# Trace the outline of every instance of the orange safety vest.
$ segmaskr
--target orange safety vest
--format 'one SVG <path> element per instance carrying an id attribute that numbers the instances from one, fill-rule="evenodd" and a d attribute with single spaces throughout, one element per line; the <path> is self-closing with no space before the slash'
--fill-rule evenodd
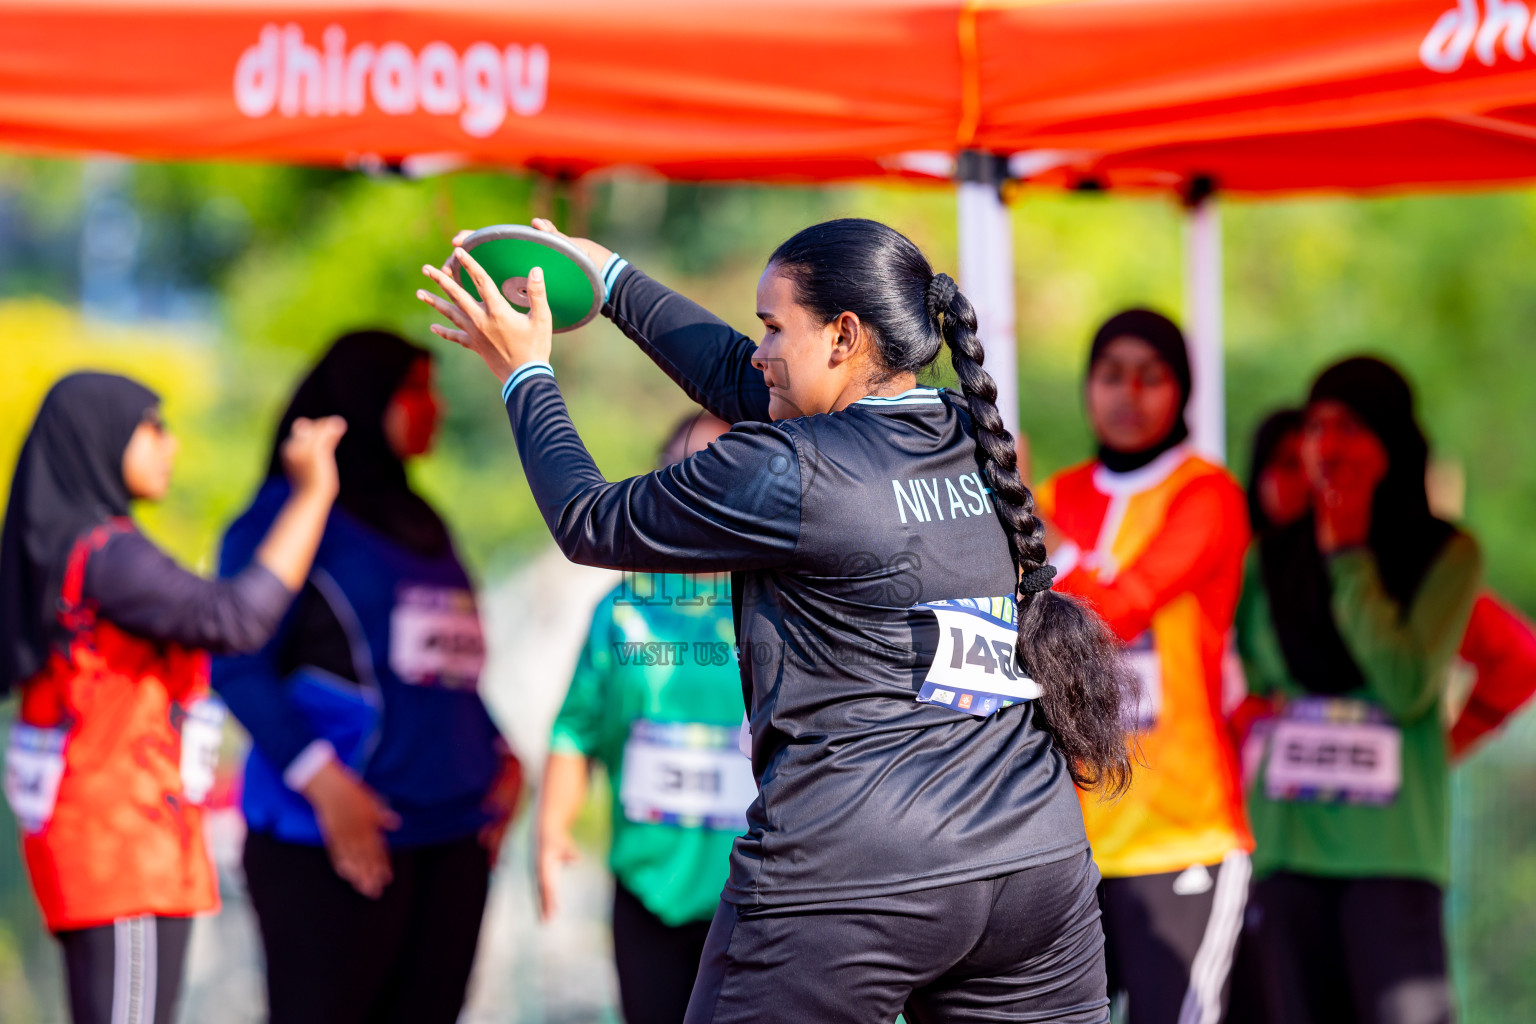
<path id="1" fill-rule="evenodd" d="M 1094 793 L 1080 793 L 1087 832 L 1099 869 L 1106 878 L 1158 874 L 1218 863 L 1232 850 L 1252 850 L 1233 736 L 1222 713 L 1223 660 L 1241 586 L 1249 529 L 1243 492 L 1225 470 L 1179 447 L 1133 473 L 1111 474 L 1095 461 L 1061 472 L 1036 490 L 1038 505 L 1079 553 L 1055 552 L 1064 571 L 1055 588 L 1087 600 L 1129 647 L 1129 655 L 1142 680 L 1143 694 L 1137 713 L 1138 758 L 1130 791 L 1116 801 L 1106 802 Z"/>
<path id="2" fill-rule="evenodd" d="M 209 660 L 205 652 L 144 640 L 99 619 L 82 595 L 87 560 L 112 534 L 134 528 L 128 520 L 114 520 L 84 536 L 71 552 L 61 593 L 60 620 L 71 634 L 67 653 L 55 652 L 44 669 L 22 686 L 20 711 L 7 752 L 6 793 L 22 827 L 25 860 L 45 922 L 52 932 L 90 927 L 137 915 L 185 916 L 219 909 L 214 867 L 205 848 L 199 800 L 206 791 L 217 749 L 218 725 L 197 702 L 208 696 Z"/>

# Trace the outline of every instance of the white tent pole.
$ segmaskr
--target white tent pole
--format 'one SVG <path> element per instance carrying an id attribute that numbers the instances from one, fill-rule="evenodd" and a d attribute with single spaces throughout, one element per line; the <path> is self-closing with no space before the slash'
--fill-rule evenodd
<path id="1" fill-rule="evenodd" d="M 1193 200 L 1188 206 L 1185 224 L 1185 319 L 1191 359 L 1192 393 L 1188 408 L 1188 418 L 1193 444 L 1199 452 L 1219 462 L 1225 462 L 1225 388 L 1223 342 L 1223 283 L 1222 238 L 1220 212 L 1214 195 L 1206 194 Z"/>
<path id="2" fill-rule="evenodd" d="M 1017 377 L 1013 239 L 1008 207 L 1001 198 L 1000 187 L 1006 175 L 1006 161 L 986 154 L 962 152 L 957 169 L 957 191 L 960 287 L 976 309 L 980 339 L 985 351 L 985 368 L 996 382 L 998 391 L 997 404 L 1006 427 L 1017 436 L 1019 424 Z"/>

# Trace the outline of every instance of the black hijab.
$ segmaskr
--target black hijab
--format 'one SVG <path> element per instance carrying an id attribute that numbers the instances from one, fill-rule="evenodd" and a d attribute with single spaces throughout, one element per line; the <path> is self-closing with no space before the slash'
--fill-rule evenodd
<path id="1" fill-rule="evenodd" d="M 268 479 L 283 477 L 280 449 L 296 419 L 340 415 L 349 426 L 336 451 L 340 488 L 337 505 L 408 550 L 431 557 L 447 552 L 450 540 L 442 520 L 430 506 L 410 489 L 405 469 L 384 435 L 383 418 L 391 400 L 417 361 L 431 358 L 430 352 L 388 331 L 372 330 L 349 333 L 337 339 L 299 385 L 279 425 L 268 463 Z"/>
<path id="2" fill-rule="evenodd" d="M 1186 341 L 1178 326 L 1166 316 L 1147 309 L 1130 309 L 1117 314 L 1105 322 L 1097 332 L 1091 346 L 1088 363 L 1089 372 L 1108 345 L 1118 338 L 1128 336 L 1146 341 L 1167 365 L 1178 383 L 1181 395 L 1179 415 L 1169 433 L 1161 440 L 1150 447 L 1137 452 L 1122 452 L 1099 445 L 1098 460 L 1113 472 L 1130 472 L 1150 463 L 1163 453 L 1187 439 L 1189 433 L 1184 414 L 1191 392 L 1191 372 Z"/>
<path id="3" fill-rule="evenodd" d="M 110 518 L 128 515 L 130 496 L 122 472 L 123 455 L 132 436 L 149 411 L 159 404 L 159 397 L 143 385 L 121 376 L 98 373 L 75 373 L 58 381 L 45 398 L 17 460 L 0 546 L 0 695 L 42 670 L 52 648 L 66 638 L 57 620 L 60 592 L 70 551 L 81 536 Z"/>
<path id="4" fill-rule="evenodd" d="M 1398 371 L 1378 358 L 1356 357 L 1330 367 L 1316 380 L 1308 404 L 1331 399 L 1349 407 L 1381 441 L 1388 455 L 1388 470 L 1374 493 L 1369 543 L 1385 590 L 1407 612 L 1426 573 L 1456 529 L 1430 513 L 1425 482 L 1428 454 L 1427 442 L 1414 417 L 1412 390 Z M 1331 610 L 1331 584 L 1324 559 L 1317 547 L 1313 515 L 1309 514 L 1297 523 L 1260 540 L 1260 556 L 1271 615 L 1290 674 L 1301 686 L 1317 694 L 1339 694 L 1359 688 L 1365 682 L 1336 627 Z"/>
<path id="5" fill-rule="evenodd" d="M 1260 425 L 1255 433 L 1251 454 L 1247 494 L 1251 525 L 1254 535 L 1261 538 L 1274 530 L 1278 524 L 1272 523 L 1264 511 L 1260 493 L 1262 475 L 1282 442 L 1290 435 L 1301 433 L 1305 416 L 1299 409 L 1281 409 L 1269 415 Z"/>

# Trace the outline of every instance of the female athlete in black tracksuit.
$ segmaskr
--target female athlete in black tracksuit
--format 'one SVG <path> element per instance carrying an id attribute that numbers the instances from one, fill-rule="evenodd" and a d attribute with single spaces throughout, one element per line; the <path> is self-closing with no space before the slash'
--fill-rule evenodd
<path id="1" fill-rule="evenodd" d="M 609 316 L 694 398 L 736 428 L 684 462 L 629 480 L 606 483 L 581 442 L 547 362 L 551 335 L 540 272 L 529 279 L 535 307 L 527 317 L 510 308 L 465 251 L 454 252 L 492 303 L 482 307 L 437 268 L 423 268 L 455 301 L 417 293 L 458 327 L 433 329 L 481 354 L 499 378 L 529 484 L 556 540 L 573 561 L 640 571 L 733 572 L 733 602 L 759 795 L 749 810 L 691 1000 L 687 1022 L 779 1021 L 964 1020 L 1099 1022 L 1108 1018 L 1096 882 L 1072 780 L 1121 784 L 1129 768 L 1120 719 L 1124 676 L 1102 625 L 1068 599 L 1051 593 L 1039 523 L 1016 473 L 1013 442 L 1000 423 L 968 300 L 905 237 L 877 222 L 845 220 L 809 227 L 776 250 L 759 286 L 760 346 L 595 245 L 580 241 L 604 266 Z M 915 376 L 948 342 L 965 395 L 916 386 Z"/>

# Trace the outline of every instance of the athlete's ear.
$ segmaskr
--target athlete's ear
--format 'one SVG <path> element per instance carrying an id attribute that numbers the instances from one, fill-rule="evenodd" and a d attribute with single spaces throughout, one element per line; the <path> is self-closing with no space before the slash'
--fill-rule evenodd
<path id="1" fill-rule="evenodd" d="M 857 354 L 867 339 L 866 334 L 858 317 L 854 312 L 844 311 L 826 325 L 831 347 L 829 365 L 836 366 Z"/>

